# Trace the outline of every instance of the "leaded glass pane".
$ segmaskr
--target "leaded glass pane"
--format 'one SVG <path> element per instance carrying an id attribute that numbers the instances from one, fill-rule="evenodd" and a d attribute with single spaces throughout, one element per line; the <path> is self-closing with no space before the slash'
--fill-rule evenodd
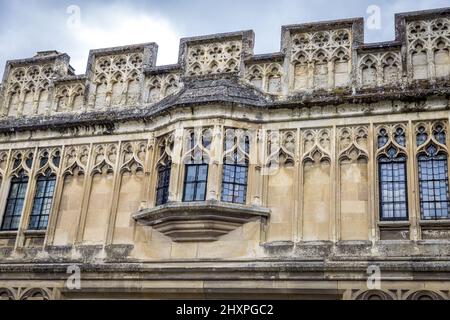
<path id="1" fill-rule="evenodd" d="M 49 173 L 45 176 L 39 178 L 37 182 L 35 195 L 33 205 L 32 213 L 30 218 L 29 229 L 32 230 L 44 230 L 47 228 L 53 200 L 54 190 L 55 192 L 56 177 Z"/>
<path id="2" fill-rule="evenodd" d="M 380 202 L 381 220 L 408 220 L 407 197 L 406 161 L 406 159 L 401 156 L 396 158 L 394 157 L 397 152 L 394 148 L 394 152 L 389 152 L 389 158 L 383 157 L 379 159 L 379 171 L 380 193 Z"/>
<path id="3" fill-rule="evenodd" d="M 157 186 L 156 205 L 158 206 L 166 204 L 168 202 L 169 192 L 171 169 L 172 164 L 170 162 L 164 166 L 160 166 L 158 170 L 158 181 Z"/>
<path id="4" fill-rule="evenodd" d="M 8 195 L 6 207 L 1 228 L 1 230 L 6 231 L 14 231 L 18 230 L 23 209 L 27 186 L 28 186 L 28 178 L 21 172 L 18 177 L 12 178 L 11 183 L 10 190 Z"/>
<path id="5" fill-rule="evenodd" d="M 421 155 L 418 157 L 419 175 L 420 203 L 422 219 L 427 220 L 432 220 L 449 219 L 450 217 L 449 211 L 450 207 L 449 200 L 448 169 L 447 156 L 442 154 L 436 154 L 436 149 L 433 145 L 426 149 L 430 155 Z"/>

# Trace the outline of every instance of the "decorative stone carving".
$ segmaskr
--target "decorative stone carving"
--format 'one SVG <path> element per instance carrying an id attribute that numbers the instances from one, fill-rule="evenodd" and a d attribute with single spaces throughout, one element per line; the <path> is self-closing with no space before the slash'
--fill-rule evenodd
<path id="1" fill-rule="evenodd" d="M 389 300 L 396 300 L 395 296 L 393 293 L 380 290 L 370 290 L 362 293 L 356 296 L 355 300 L 365 300 L 363 301 L 372 300 L 380 300 L 384 301 Z"/>
<path id="2" fill-rule="evenodd" d="M 353 161 L 358 160 L 362 158 L 367 159 L 369 158 L 368 147 L 368 128 L 365 126 L 361 126 L 359 127 L 351 127 L 341 128 L 338 130 L 338 134 L 339 160 L 342 161 Z"/>
<path id="3" fill-rule="evenodd" d="M 132 173 L 141 172 L 144 170 L 144 164 L 146 159 L 147 149 L 147 141 L 135 141 L 133 142 L 129 142 L 123 143 L 121 151 L 121 167 L 120 172 L 130 172 Z"/>
<path id="4" fill-rule="evenodd" d="M 73 82 L 65 84 L 60 84 L 56 86 L 54 102 L 54 112 L 62 112 L 81 111 L 84 107 L 84 97 L 85 87 L 84 83 L 80 82 Z"/>
<path id="5" fill-rule="evenodd" d="M 399 83 L 402 78 L 402 69 L 401 56 L 400 52 L 374 52 L 372 53 L 360 54 L 358 57 L 358 81 L 360 85 L 369 87 L 374 86 L 389 85 Z"/>
<path id="6" fill-rule="evenodd" d="M 187 60 L 186 75 L 191 76 L 225 73 L 235 73 L 239 72 L 242 50 L 242 41 L 238 40 L 228 40 L 230 41 L 195 44 L 188 46 L 187 55 Z"/>
<path id="7" fill-rule="evenodd" d="M 61 162 L 61 148 L 57 147 L 53 148 L 47 148 L 39 150 L 37 161 L 40 161 L 37 170 L 37 175 L 41 175 L 44 176 L 48 174 L 53 174 L 55 175 L 59 173 L 59 169 Z"/>
<path id="8" fill-rule="evenodd" d="M 140 85 L 140 81 L 143 65 L 143 53 L 139 52 L 133 53 L 100 56 L 96 58 L 94 70 L 95 96 L 95 108 L 102 108 L 115 107 L 135 104 L 139 102 L 140 94 L 141 90 Z"/>
<path id="9" fill-rule="evenodd" d="M 39 113 L 42 114 L 46 112 L 49 105 L 49 89 L 54 73 L 53 64 L 47 63 L 45 64 L 38 64 L 27 66 L 14 67 L 11 71 L 5 88 L 6 92 L 5 107 L 8 116 L 20 116 L 24 115 L 31 116 Z"/>
<path id="10" fill-rule="evenodd" d="M 85 145 L 81 145 L 79 146 L 70 146 L 65 150 L 64 163 L 63 175 L 83 175 L 86 173 L 89 155 L 90 150 L 89 146 Z"/>
<path id="11" fill-rule="evenodd" d="M 382 155 L 386 156 L 389 158 L 395 157 L 400 154 L 407 156 L 408 152 L 406 146 L 407 136 L 406 134 L 407 130 L 406 126 L 402 124 L 396 125 L 381 125 L 376 128 L 377 136 L 377 150 L 378 157 Z"/>
<path id="12" fill-rule="evenodd" d="M 34 154 L 34 150 L 28 149 L 30 150 L 16 150 L 12 152 L 12 158 L 11 165 L 10 176 L 18 176 L 23 173 L 29 177 L 32 170 L 35 155 Z"/>
<path id="13" fill-rule="evenodd" d="M 245 77 L 247 81 L 256 87 L 268 93 L 273 94 L 282 94 L 282 85 L 283 71 L 281 63 L 263 63 L 261 64 L 256 64 L 247 66 L 246 71 L 246 75 Z"/>
<path id="14" fill-rule="evenodd" d="M 319 163 L 324 161 L 329 163 L 331 160 L 331 137 L 332 137 L 330 129 L 311 129 L 305 131 L 302 133 L 303 137 L 303 162 Z"/>
<path id="15" fill-rule="evenodd" d="M 101 174 L 99 175 L 109 174 L 113 174 L 115 169 L 115 163 L 117 159 L 117 144 L 102 144 L 94 146 L 93 157 L 94 159 L 93 168 L 91 172 L 92 175 Z"/>
<path id="16" fill-rule="evenodd" d="M 285 130 L 281 131 L 269 131 L 267 134 L 267 156 L 266 166 L 272 167 L 275 166 L 294 166 L 296 161 L 297 143 L 297 132 L 294 130 Z"/>
<path id="17" fill-rule="evenodd" d="M 336 30 L 328 30 L 313 32 L 303 32 L 292 34 L 291 62 L 294 73 L 294 90 L 317 89 L 326 89 L 336 87 L 346 86 L 349 84 L 352 67 L 351 59 L 352 53 L 352 35 L 350 29 L 338 29 Z"/>
<path id="18" fill-rule="evenodd" d="M 175 73 L 169 73 L 165 74 L 158 74 L 149 76 L 146 81 L 146 86 L 147 94 L 146 103 L 154 103 L 159 101 L 170 95 L 177 93 L 181 88 L 180 78 L 179 74 Z"/>
<path id="19" fill-rule="evenodd" d="M 407 31 L 407 44 L 408 56 L 407 56 L 409 75 L 409 79 L 417 80 L 446 77 L 450 75 L 450 19 L 446 17 L 434 19 L 415 20 L 408 22 L 406 27 Z"/>

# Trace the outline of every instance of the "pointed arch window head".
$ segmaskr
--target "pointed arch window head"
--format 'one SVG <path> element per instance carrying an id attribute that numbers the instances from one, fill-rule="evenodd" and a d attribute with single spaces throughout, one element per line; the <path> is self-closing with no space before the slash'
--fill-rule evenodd
<path id="1" fill-rule="evenodd" d="M 406 138 L 405 131 L 403 127 L 397 127 L 394 134 L 395 140 L 399 145 L 405 147 L 406 145 Z"/>
<path id="2" fill-rule="evenodd" d="M 173 148 L 174 138 L 172 134 L 171 134 L 164 137 L 160 138 L 158 143 L 159 149 L 159 158 L 158 162 L 157 169 L 158 176 L 156 188 L 156 206 L 161 206 L 167 204 L 169 199 L 169 194 L 170 182 L 172 166 L 172 158 L 171 156 Z"/>
<path id="3" fill-rule="evenodd" d="M 208 152 L 211 146 L 212 140 L 212 133 L 210 129 L 194 129 L 187 131 L 187 139 L 186 149 L 189 150 L 185 158 L 185 176 L 184 183 L 183 202 L 187 202 L 206 201 L 206 196 L 209 170 L 209 157 Z"/>
<path id="4" fill-rule="evenodd" d="M 247 134 L 238 130 L 231 130 L 226 130 L 225 145 L 224 143 L 225 152 L 222 183 L 222 194 L 221 199 L 223 202 L 245 204 L 247 200 L 248 174 L 249 165 L 250 139 Z"/>
<path id="5" fill-rule="evenodd" d="M 408 220 L 407 177 L 406 160 L 406 156 L 399 152 L 397 148 L 391 145 L 378 159 L 380 206 L 380 217 L 382 221 L 404 221 Z M 395 135 L 395 139 L 397 140 L 398 135 Z"/>
<path id="6" fill-rule="evenodd" d="M 448 175 L 448 164 L 447 155 L 443 152 L 439 151 L 438 147 L 431 143 L 418 157 L 419 184 L 421 216 L 423 220 L 433 220 L 450 219 L 450 201 Z"/>
<path id="7" fill-rule="evenodd" d="M 381 148 L 385 146 L 388 142 L 389 141 L 389 137 L 387 131 L 385 129 L 381 129 L 378 136 L 378 148 Z"/>
<path id="8" fill-rule="evenodd" d="M 25 200 L 28 183 L 29 179 L 24 170 L 21 170 L 17 175 L 12 178 L 5 211 L 1 227 L 1 231 L 17 231 L 19 227 Z"/>

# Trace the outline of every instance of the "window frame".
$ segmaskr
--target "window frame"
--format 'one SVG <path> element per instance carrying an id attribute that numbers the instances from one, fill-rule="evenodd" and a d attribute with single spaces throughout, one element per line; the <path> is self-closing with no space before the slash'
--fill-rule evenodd
<path id="1" fill-rule="evenodd" d="M 161 206 L 167 204 L 168 202 L 170 187 L 170 182 L 172 171 L 172 163 L 170 160 L 168 163 L 163 165 L 159 165 L 157 169 L 158 175 L 157 174 L 156 196 L 155 205 L 157 206 Z M 162 197 L 161 202 L 159 196 L 161 191 L 162 193 Z M 161 182 L 162 179 L 164 179 L 162 183 Z"/>
<path id="2" fill-rule="evenodd" d="M 409 208 L 408 185 L 408 157 L 402 153 L 398 153 L 393 159 L 389 158 L 388 155 L 383 154 L 378 157 L 377 160 L 378 176 L 377 174 L 378 182 L 378 194 L 379 216 L 379 221 L 384 222 L 409 222 L 410 216 Z M 403 172 L 405 180 L 400 183 L 404 183 L 405 189 L 405 197 L 404 201 L 393 201 L 383 202 L 383 193 L 382 168 L 383 164 L 388 164 L 393 165 L 396 163 L 402 163 L 404 167 Z M 393 211 L 393 217 L 384 217 L 383 205 L 388 204 L 394 205 L 398 203 L 405 203 L 406 209 L 405 207 L 406 212 L 405 216 L 399 217 L 395 217 L 395 208 Z M 400 157 L 400 156 L 405 159 L 401 161 L 394 161 Z M 386 162 L 382 162 L 382 159 L 386 159 Z M 389 182 L 393 184 L 397 182 L 396 181 Z M 391 168 L 389 169 L 392 171 L 395 169 Z"/>
<path id="3" fill-rule="evenodd" d="M 437 150 L 435 154 L 433 155 L 429 155 L 423 151 L 417 154 L 417 178 L 419 195 L 418 198 L 418 205 L 420 217 L 420 220 L 429 222 L 438 221 L 450 221 L 450 189 L 448 161 L 448 156 L 444 151 Z M 433 217 L 425 217 L 423 203 L 431 203 L 435 204 L 440 203 L 447 203 L 447 217 L 441 217 L 437 216 L 437 209 L 435 208 L 433 209 L 434 213 Z M 421 180 L 421 163 L 429 163 L 430 161 L 432 165 L 431 168 L 433 179 L 431 180 Z M 434 201 L 423 201 L 423 189 L 422 187 L 423 183 L 429 183 L 431 182 L 433 186 L 433 195 Z M 439 182 L 444 182 L 446 186 L 446 193 L 447 201 L 436 201 L 436 190 L 440 195 L 441 188 L 436 188 L 436 183 L 441 183 Z M 444 162 L 444 168 L 446 177 L 443 179 L 435 179 L 435 170 L 438 169 L 434 165 L 435 162 Z M 426 157 L 426 160 L 420 159 L 422 157 Z M 437 159 L 440 155 L 443 159 Z M 431 146 L 428 146 L 424 149 L 426 150 Z M 434 144 L 432 145 L 437 149 L 438 149 Z"/>
<path id="4" fill-rule="evenodd" d="M 222 170 L 221 193 L 221 201 L 225 203 L 240 204 L 247 204 L 248 196 L 249 174 L 249 159 L 245 154 L 243 164 L 239 162 L 239 151 L 236 147 L 232 154 L 233 158 L 232 163 L 227 156 L 226 158 L 225 156 Z M 237 172 L 238 168 L 245 168 L 245 183 L 241 183 L 237 182 Z M 225 197 L 224 192 L 225 188 L 224 187 L 225 185 L 232 186 L 233 192 L 231 196 L 232 200 L 228 201 L 224 200 Z M 230 167 L 233 168 L 233 182 L 226 182 L 225 177 L 226 167 Z M 235 200 L 241 196 L 236 196 L 236 187 L 244 187 L 243 202 L 237 201 Z M 246 136 L 244 144 L 245 151 L 248 155 L 250 148 L 250 142 L 248 136 Z M 236 137 L 234 143 L 235 145 L 239 143 Z M 227 149 L 227 140 L 224 144 L 225 149 Z M 230 197 L 228 194 L 226 197 Z"/>
<path id="5" fill-rule="evenodd" d="M 209 171 L 209 164 L 205 163 L 191 163 L 189 164 L 185 164 L 184 169 L 185 170 L 183 186 L 183 195 L 182 202 L 188 203 L 189 202 L 206 202 Z M 186 198 L 187 194 L 187 189 L 188 185 L 194 185 L 193 201 Z M 197 168 L 196 169 L 195 177 L 193 181 L 188 181 L 189 168 L 193 167 Z M 203 199 L 199 200 L 198 201 L 197 196 L 199 189 L 199 184 L 204 184 L 204 195 Z M 206 167 L 206 174 L 204 180 L 199 180 L 199 174 L 202 167 Z"/>
<path id="6" fill-rule="evenodd" d="M 29 231 L 45 231 L 48 227 L 49 222 L 52 211 L 56 189 L 57 178 L 55 174 L 51 173 L 49 173 L 40 176 L 36 181 L 36 187 L 33 199 L 33 203 L 32 208 L 29 219 L 28 228 Z M 43 196 L 38 196 L 40 182 L 44 182 L 44 189 Z M 34 217 L 38 219 L 36 227 L 32 226 Z M 37 205 L 40 206 L 38 214 L 34 214 Z M 49 185 L 53 189 L 51 192 L 51 196 L 47 194 L 49 189 Z M 42 224 L 42 219 L 46 217 L 47 219 L 44 227 Z M 46 202 L 47 199 L 50 202 Z"/>
<path id="7" fill-rule="evenodd" d="M 8 195 L 7 197 L 0 227 L 0 232 L 15 232 L 19 230 L 20 226 L 20 221 L 24 212 L 30 179 L 24 172 L 20 172 L 19 176 L 15 176 L 10 179 Z M 20 213 L 16 213 L 17 201 L 23 200 L 22 205 Z M 13 213 L 11 216 L 7 211 L 11 200 L 13 203 Z M 23 197 L 16 197 L 19 193 L 21 186 L 24 186 L 24 190 Z M 19 218 L 17 228 L 13 228 L 13 222 L 15 218 Z M 15 196 L 12 197 L 13 186 L 17 184 L 18 185 Z M 6 227 L 6 219 L 11 218 L 8 225 L 10 226 Z"/>

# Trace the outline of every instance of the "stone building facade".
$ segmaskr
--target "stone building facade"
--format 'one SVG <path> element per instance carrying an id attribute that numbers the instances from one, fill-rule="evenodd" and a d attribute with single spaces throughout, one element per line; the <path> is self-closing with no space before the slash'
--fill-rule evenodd
<path id="1" fill-rule="evenodd" d="M 156 67 L 157 45 L 152 43 L 90 51 L 86 74 L 77 76 L 69 63 L 69 55 L 55 51 L 41 52 L 29 59 L 8 61 L 0 90 L 0 297 L 5 299 L 170 298 L 401 299 L 450 299 L 450 241 L 449 148 L 450 8 L 396 15 L 396 41 L 364 44 L 364 19 L 354 19 L 283 26 L 280 53 L 253 55 L 254 33 L 249 31 L 181 39 L 178 64 Z M 80 287 L 70 287 L 68 278 L 81 275 Z"/>

